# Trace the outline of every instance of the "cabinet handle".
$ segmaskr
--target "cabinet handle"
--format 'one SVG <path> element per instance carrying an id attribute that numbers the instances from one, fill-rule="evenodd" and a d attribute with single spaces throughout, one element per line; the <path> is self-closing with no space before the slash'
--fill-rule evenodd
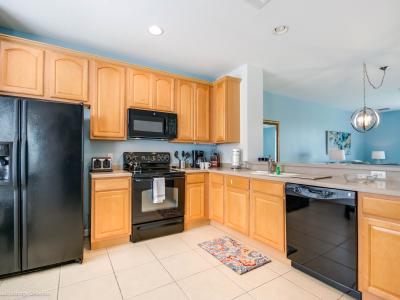
<path id="1" fill-rule="evenodd" d="M 230 182 L 231 186 L 233 184 L 233 180 L 231 178 Z"/>

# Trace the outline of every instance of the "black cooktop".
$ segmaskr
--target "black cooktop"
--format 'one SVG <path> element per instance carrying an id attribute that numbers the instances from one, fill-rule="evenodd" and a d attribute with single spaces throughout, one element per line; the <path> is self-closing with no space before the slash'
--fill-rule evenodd
<path id="1" fill-rule="evenodd" d="M 176 170 L 172 170 L 170 167 L 170 153 L 166 152 L 124 152 L 123 155 L 124 169 L 132 173 L 134 178 L 141 178 L 164 177 L 175 177 L 184 176 L 184 172 Z"/>

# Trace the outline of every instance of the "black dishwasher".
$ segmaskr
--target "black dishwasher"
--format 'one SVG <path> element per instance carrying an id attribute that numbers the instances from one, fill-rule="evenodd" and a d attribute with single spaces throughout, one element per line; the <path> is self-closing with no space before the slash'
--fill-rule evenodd
<path id="1" fill-rule="evenodd" d="M 286 219 L 287 241 L 287 256 L 292 262 L 292 266 L 338 289 L 347 294 L 360 299 L 362 294 L 357 290 L 357 216 L 356 193 L 352 191 L 341 190 L 287 183 L 286 188 Z"/>

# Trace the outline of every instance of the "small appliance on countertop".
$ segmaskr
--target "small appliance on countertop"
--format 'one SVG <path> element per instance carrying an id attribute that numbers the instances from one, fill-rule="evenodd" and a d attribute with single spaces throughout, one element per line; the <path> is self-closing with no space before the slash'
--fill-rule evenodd
<path id="1" fill-rule="evenodd" d="M 112 158 L 110 157 L 92 157 L 91 162 L 90 172 L 112 172 Z"/>
<path id="2" fill-rule="evenodd" d="M 218 152 L 214 152 L 210 157 L 210 161 L 212 169 L 213 168 L 217 168 L 221 166 L 220 160 L 221 162 L 221 157 L 219 153 Z"/>
<path id="3" fill-rule="evenodd" d="M 200 163 L 205 161 L 205 155 L 204 151 L 200 150 L 193 150 L 192 153 L 192 163 L 191 167 L 194 168 L 200 168 Z"/>
<path id="4" fill-rule="evenodd" d="M 240 169 L 242 167 L 241 158 L 241 150 L 237 148 L 236 148 L 232 150 L 232 160 L 231 169 Z"/>

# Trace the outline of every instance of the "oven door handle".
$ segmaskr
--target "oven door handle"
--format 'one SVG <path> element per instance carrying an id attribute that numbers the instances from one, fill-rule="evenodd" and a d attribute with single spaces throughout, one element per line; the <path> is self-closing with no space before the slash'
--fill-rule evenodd
<path id="1" fill-rule="evenodd" d="M 136 178 L 135 177 L 134 182 L 153 182 L 153 178 Z M 185 178 L 184 176 L 180 176 L 176 177 L 174 176 L 170 177 L 166 176 L 165 178 L 164 176 L 165 180 L 183 179 Z M 159 177 L 154 177 L 157 178 L 161 178 Z"/>

